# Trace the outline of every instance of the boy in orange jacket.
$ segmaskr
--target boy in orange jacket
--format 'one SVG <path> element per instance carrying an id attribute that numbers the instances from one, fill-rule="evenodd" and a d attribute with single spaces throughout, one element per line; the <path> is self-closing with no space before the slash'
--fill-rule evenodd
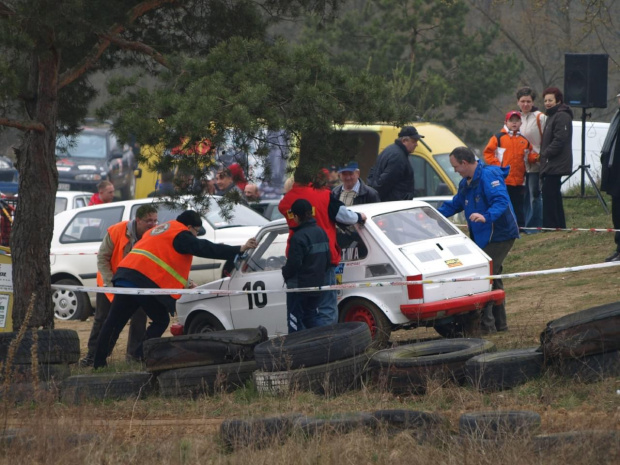
<path id="1" fill-rule="evenodd" d="M 509 166 L 510 170 L 505 182 L 519 228 L 525 226 L 524 204 L 525 190 L 526 159 L 529 164 L 538 162 L 539 154 L 534 152 L 532 144 L 519 132 L 522 123 L 520 113 L 516 111 L 511 111 L 506 114 L 505 124 L 501 131 L 491 137 L 484 151 L 484 160 L 486 164 L 504 167 Z"/>

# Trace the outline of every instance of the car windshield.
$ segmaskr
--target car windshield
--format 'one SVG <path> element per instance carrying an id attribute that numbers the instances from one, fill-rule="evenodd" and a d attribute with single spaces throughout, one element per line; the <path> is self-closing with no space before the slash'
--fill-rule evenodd
<path id="1" fill-rule="evenodd" d="M 107 154 L 106 139 L 105 135 L 100 134 L 86 133 L 83 132 L 74 137 L 59 137 L 56 146 L 56 155 L 59 157 L 71 157 L 97 159 L 105 159 Z"/>
<path id="2" fill-rule="evenodd" d="M 434 158 L 441 167 L 446 174 L 450 177 L 455 186 L 458 186 L 461 180 L 461 176 L 453 170 L 454 169 L 450 163 L 449 159 L 449 155 L 447 152 L 442 154 L 438 154 L 434 155 Z"/>
<path id="3" fill-rule="evenodd" d="M 418 207 L 412 209 L 396 211 L 383 214 L 372 217 L 372 221 L 376 224 L 392 243 L 396 245 L 401 245 L 436 238 L 458 234 L 446 219 L 430 207 Z"/>
<path id="4" fill-rule="evenodd" d="M 55 215 L 63 211 L 67 210 L 67 206 L 68 200 L 69 199 L 65 198 L 56 197 L 55 202 L 55 206 L 54 215 Z"/>

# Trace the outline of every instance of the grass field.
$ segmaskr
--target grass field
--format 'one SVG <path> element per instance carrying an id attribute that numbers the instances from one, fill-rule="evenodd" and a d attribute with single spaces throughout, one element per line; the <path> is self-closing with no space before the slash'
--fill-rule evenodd
<path id="1" fill-rule="evenodd" d="M 619 444 L 594 438 L 578 439 L 559 447 L 536 452 L 528 441 L 515 438 L 501 443 L 472 443 L 437 437 L 421 444 L 409 433 L 398 434 L 359 432 L 342 435 L 332 434 L 313 439 L 293 438 L 284 443 L 258 450 L 250 448 L 229 452 L 224 450 L 218 440 L 219 425 L 223 419 L 272 416 L 293 412 L 327 418 L 334 414 L 382 409 L 412 409 L 440 413 L 449 420 L 449 432 L 457 433 L 461 413 L 483 410 L 533 410 L 542 416 L 541 433 L 596 430 L 613 430 L 620 434 L 620 378 L 585 384 L 547 374 L 512 390 L 483 394 L 472 388 L 429 383 L 426 395 L 397 396 L 370 386 L 331 399 L 299 391 L 282 397 L 261 396 L 250 386 L 236 391 L 190 400 L 155 397 L 114 402 L 109 401 L 77 406 L 64 405 L 50 398 L 19 405 L 1 404 L 3 429 L 20 428 L 23 441 L 0 442 L 0 464 L 60 463 L 67 464 L 196 464 L 200 463 L 265 464 L 269 463 L 296 464 L 526 464 L 530 463 L 563 464 L 620 463 Z M 596 305 L 620 300 L 620 268 L 603 269 L 505 280 L 509 332 L 488 337 L 501 349 L 537 347 L 540 333 L 550 319 Z M 521 237 L 503 266 L 506 273 L 541 270 L 599 263 L 614 250 L 613 233 L 549 232 Z M 565 199 L 569 227 L 590 228 L 611 228 L 611 221 L 595 199 Z M 419 329 L 394 333 L 393 340 L 399 343 L 437 337 L 433 330 Z M 77 329 L 84 350 L 91 322 L 64 322 L 57 327 Z M 121 371 L 141 368 L 120 362 L 124 345 L 122 339 L 115 354 L 117 361 L 112 367 Z"/>

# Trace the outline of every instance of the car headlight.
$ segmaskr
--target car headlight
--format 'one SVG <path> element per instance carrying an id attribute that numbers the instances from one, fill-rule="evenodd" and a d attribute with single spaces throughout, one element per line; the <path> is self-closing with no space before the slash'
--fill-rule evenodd
<path id="1" fill-rule="evenodd" d="M 100 181 L 102 178 L 101 174 L 93 173 L 91 174 L 79 174 L 75 176 L 75 179 L 79 181 Z"/>

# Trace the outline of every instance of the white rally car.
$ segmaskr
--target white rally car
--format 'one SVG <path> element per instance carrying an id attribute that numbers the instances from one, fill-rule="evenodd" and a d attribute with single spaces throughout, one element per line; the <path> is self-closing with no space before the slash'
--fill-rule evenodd
<path id="1" fill-rule="evenodd" d="M 338 241 L 342 249 L 342 260 L 336 270 L 338 283 L 346 284 L 484 277 L 491 274 L 491 260 L 474 242 L 426 202 L 410 201 L 371 204 L 354 206 L 352 210 L 365 213 L 368 219 L 364 226 L 357 225 L 339 232 Z M 387 341 L 392 330 L 432 325 L 443 336 L 459 335 L 473 319 L 472 311 L 484 307 L 489 301 L 498 302 L 504 299 L 504 290 L 493 290 L 489 279 L 456 282 L 419 284 L 403 286 L 358 287 L 338 291 L 339 321 L 367 321 L 374 338 L 381 342 Z M 285 292 L 259 293 L 237 295 L 185 295 L 177 301 L 178 324 L 170 328 L 173 334 L 189 334 L 213 330 L 265 326 L 271 336 L 287 333 Z M 258 234 L 259 247 L 239 261 L 231 276 L 205 285 L 199 289 L 246 291 L 285 290 L 281 269 L 285 262 L 288 227 L 283 219 L 274 221 L 263 227 Z"/>

